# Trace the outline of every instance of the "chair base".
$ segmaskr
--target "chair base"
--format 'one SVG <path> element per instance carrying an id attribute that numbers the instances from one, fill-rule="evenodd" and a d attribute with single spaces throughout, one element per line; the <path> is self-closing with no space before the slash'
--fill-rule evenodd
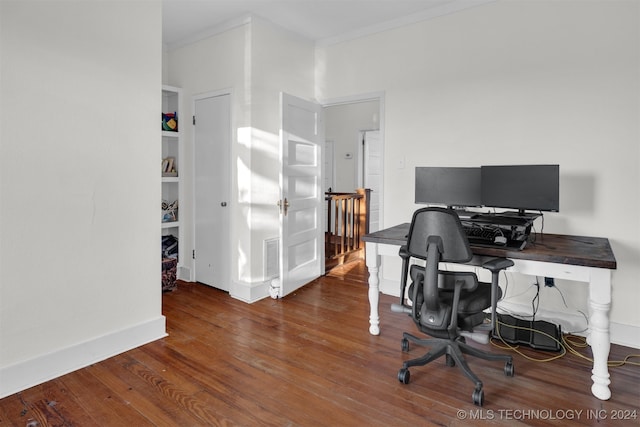
<path id="1" fill-rule="evenodd" d="M 409 341 L 422 346 L 430 347 L 429 351 L 421 357 L 405 361 L 398 374 L 399 381 L 408 384 L 410 375 L 408 368 L 414 366 L 423 366 L 445 355 L 447 366 L 453 366 L 457 365 L 468 378 L 474 383 L 475 387 L 472 397 L 474 404 L 482 406 L 484 398 L 483 386 L 482 382 L 469 367 L 463 355 L 466 354 L 486 360 L 493 361 L 505 361 L 504 372 L 506 376 L 514 376 L 513 359 L 511 355 L 499 355 L 479 350 L 465 343 L 464 337 L 460 336 L 455 340 L 434 338 L 422 339 L 405 332 L 402 341 L 402 351 L 409 351 Z"/>

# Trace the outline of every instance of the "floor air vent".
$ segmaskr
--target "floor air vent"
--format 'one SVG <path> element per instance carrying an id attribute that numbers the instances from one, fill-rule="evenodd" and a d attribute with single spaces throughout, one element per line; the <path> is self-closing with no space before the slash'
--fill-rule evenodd
<path id="1" fill-rule="evenodd" d="M 273 238 L 264 240 L 263 252 L 264 266 L 264 279 L 267 280 L 275 278 L 279 276 L 279 238 Z"/>

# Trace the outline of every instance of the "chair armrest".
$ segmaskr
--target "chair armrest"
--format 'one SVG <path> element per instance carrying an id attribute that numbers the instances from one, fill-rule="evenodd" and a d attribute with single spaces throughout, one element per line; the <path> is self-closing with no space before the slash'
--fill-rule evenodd
<path id="1" fill-rule="evenodd" d="M 482 264 L 482 268 L 484 268 L 493 272 L 497 272 L 505 269 L 514 265 L 514 263 L 511 259 L 503 258 L 494 258 Z"/>
<path id="2" fill-rule="evenodd" d="M 402 245 L 399 249 L 399 256 L 404 259 L 406 259 L 410 257 L 408 250 L 407 245 Z"/>

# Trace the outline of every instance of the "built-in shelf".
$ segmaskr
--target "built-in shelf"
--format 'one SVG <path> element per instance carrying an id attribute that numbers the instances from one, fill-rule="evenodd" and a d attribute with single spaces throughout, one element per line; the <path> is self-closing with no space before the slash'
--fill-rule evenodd
<path id="1" fill-rule="evenodd" d="M 162 199 L 163 203 L 172 204 L 177 201 L 177 218 L 179 218 L 182 201 L 182 191 L 181 172 L 183 156 L 182 157 L 181 127 L 184 123 L 182 119 L 180 110 L 182 93 L 180 88 L 162 85 L 162 113 L 176 113 L 177 121 L 177 131 L 168 131 L 163 129 L 161 132 L 161 142 L 163 167 L 166 159 L 171 159 L 170 163 L 178 176 L 162 176 L 165 172 L 159 164 L 158 167 L 158 172 L 161 177 L 162 195 Z M 162 236 L 172 235 L 178 239 L 178 265 L 181 265 L 183 248 L 182 245 L 183 230 L 179 220 L 168 222 L 161 222 Z M 157 116 L 160 120 L 160 111 Z M 158 126 L 162 125 L 159 119 Z M 161 209 L 160 205 L 157 209 Z"/>

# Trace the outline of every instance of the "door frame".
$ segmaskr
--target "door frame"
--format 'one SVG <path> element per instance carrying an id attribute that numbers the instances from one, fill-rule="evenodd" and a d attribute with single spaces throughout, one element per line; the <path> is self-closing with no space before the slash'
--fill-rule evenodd
<path id="1" fill-rule="evenodd" d="M 210 91 L 191 96 L 191 103 L 192 107 L 191 111 L 192 117 L 195 116 L 196 102 L 203 99 L 228 95 L 229 97 L 229 132 L 230 138 L 229 142 L 228 159 L 230 167 L 227 185 L 227 189 L 229 193 L 228 207 L 231 211 L 229 216 L 230 220 L 227 247 L 231 247 L 235 225 L 233 219 L 233 211 L 236 207 L 236 201 L 233 195 L 233 177 L 235 176 L 234 149 L 233 141 L 235 140 L 234 125 L 234 111 L 233 107 L 234 93 L 233 88 L 226 88 L 218 90 Z M 191 158 L 191 185 L 190 185 L 192 201 L 191 224 L 191 247 L 192 251 L 191 264 L 191 281 L 197 280 L 196 273 L 196 265 L 194 255 L 196 244 L 196 207 L 195 202 L 196 194 L 196 170 L 195 166 L 196 146 L 194 125 L 192 121 L 191 144 L 192 149 Z M 236 260 L 236 254 L 231 250 L 231 267 L 229 271 L 229 277 L 225 278 L 229 284 L 231 290 L 232 284 L 234 267 Z M 186 122 L 183 117 L 182 122 Z"/>
<path id="2" fill-rule="evenodd" d="M 379 126 L 381 142 L 381 149 L 383 154 L 381 160 L 381 188 L 383 188 L 380 200 L 380 206 L 379 219 L 380 229 L 384 229 L 384 163 L 385 135 L 385 91 L 381 91 L 336 98 L 332 98 L 321 100 L 319 102 L 323 108 L 328 107 L 347 104 L 353 104 L 368 101 L 379 101 Z M 361 162 L 361 159 L 356 159 L 360 162 Z M 355 171 L 356 175 L 359 171 Z"/>

